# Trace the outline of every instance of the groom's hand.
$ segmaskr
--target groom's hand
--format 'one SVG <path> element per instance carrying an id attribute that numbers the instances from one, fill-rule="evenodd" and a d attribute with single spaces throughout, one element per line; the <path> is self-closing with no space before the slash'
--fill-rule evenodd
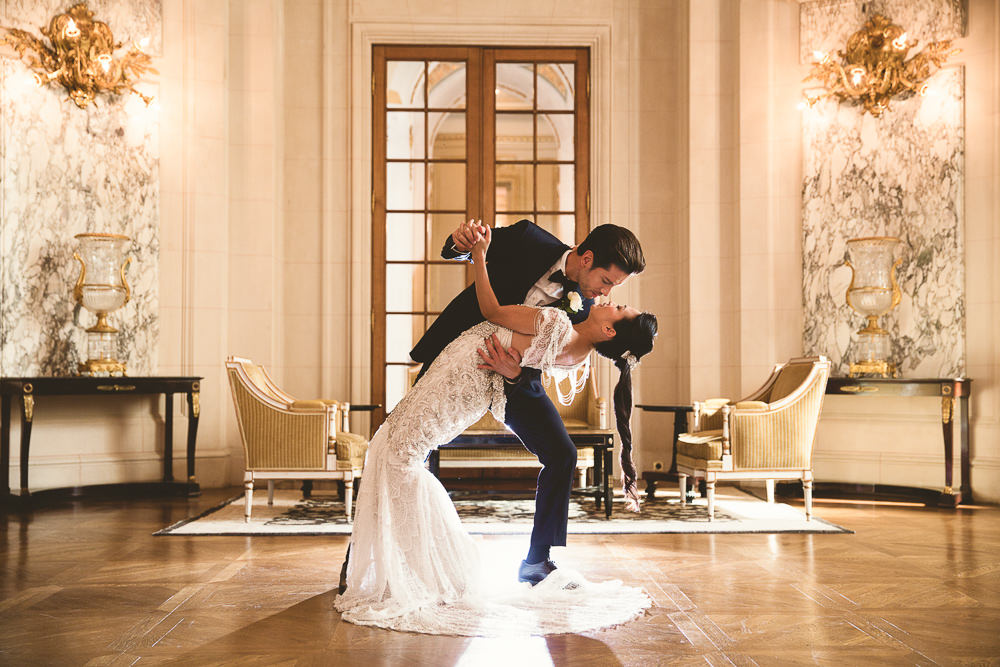
<path id="1" fill-rule="evenodd" d="M 514 348 L 504 348 L 495 334 L 485 339 L 485 350 L 480 347 L 477 351 L 484 362 L 478 365 L 478 368 L 494 371 L 508 379 L 515 380 L 519 377 L 522 370 L 520 364 L 522 355 Z"/>
<path id="2" fill-rule="evenodd" d="M 461 253 L 469 253 L 474 245 L 480 240 L 486 229 L 482 226 L 481 221 L 471 220 L 460 224 L 452 235 L 452 239 L 455 249 Z"/>

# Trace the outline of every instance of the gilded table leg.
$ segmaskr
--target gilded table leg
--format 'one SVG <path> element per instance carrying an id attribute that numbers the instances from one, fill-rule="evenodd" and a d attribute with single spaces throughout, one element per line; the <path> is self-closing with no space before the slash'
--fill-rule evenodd
<path id="1" fill-rule="evenodd" d="M 28 480 L 29 464 L 30 438 L 34 407 L 33 385 L 29 384 L 24 384 L 22 398 L 21 431 L 21 439 L 20 448 L 21 452 L 20 469 L 20 495 L 25 498 L 30 496 Z"/>
<path id="2" fill-rule="evenodd" d="M 954 398 L 949 391 L 947 395 L 942 396 L 942 425 L 944 445 L 945 471 L 945 485 L 942 491 L 938 504 L 944 506 L 957 506 L 961 501 L 961 494 L 955 493 L 953 486 L 953 422 Z M 950 385 L 944 388 L 950 390 Z"/>
<path id="3" fill-rule="evenodd" d="M 961 497 L 963 502 L 971 504 L 973 501 L 973 497 L 971 483 L 971 475 L 969 419 L 969 397 L 963 394 L 959 399 L 960 420 L 961 454 Z"/>
<path id="4" fill-rule="evenodd" d="M 163 464 L 163 483 L 173 482 L 174 478 L 173 473 L 173 394 L 168 392 L 164 394 L 165 398 Z"/>
<path id="5" fill-rule="evenodd" d="M 200 386 L 199 382 L 192 382 L 191 391 L 187 394 L 188 408 L 189 408 L 187 442 L 187 483 L 189 496 L 200 495 L 200 489 L 195 474 L 195 459 L 197 430 L 200 413 Z"/>
<path id="6" fill-rule="evenodd" d="M 10 461 L 10 413 L 11 397 L 5 393 L 0 400 L 0 470 L 3 476 L 3 500 L 9 499 L 10 495 L 10 485 L 9 481 L 10 475 L 9 465 Z"/>

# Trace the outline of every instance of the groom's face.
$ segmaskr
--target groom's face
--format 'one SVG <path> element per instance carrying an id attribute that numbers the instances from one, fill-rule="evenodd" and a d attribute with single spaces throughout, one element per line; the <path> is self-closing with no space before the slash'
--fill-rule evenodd
<path id="1" fill-rule="evenodd" d="M 583 298 L 596 298 L 600 296 L 607 296 L 613 288 L 624 283 L 631 276 L 614 263 L 605 268 L 597 268 L 593 266 L 593 255 L 589 250 L 581 256 L 581 267 L 578 281 Z"/>

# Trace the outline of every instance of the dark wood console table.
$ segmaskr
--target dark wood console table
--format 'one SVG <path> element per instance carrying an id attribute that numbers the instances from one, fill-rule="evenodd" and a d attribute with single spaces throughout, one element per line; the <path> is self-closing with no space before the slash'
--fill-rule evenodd
<path id="1" fill-rule="evenodd" d="M 969 401 L 972 380 L 967 378 L 864 378 L 832 377 L 828 380 L 826 395 L 913 397 L 940 397 L 944 455 L 944 485 L 941 492 L 928 491 L 927 503 L 953 507 L 961 503 L 972 503 L 969 416 Z M 961 483 L 958 493 L 953 489 L 953 428 L 956 398 L 958 401 L 958 417 L 960 424 L 961 452 Z M 815 484 L 817 493 L 828 487 L 833 489 L 844 484 Z M 880 492 L 877 487 L 871 491 Z M 891 493 L 892 489 L 884 489 Z"/>
<path id="2" fill-rule="evenodd" d="M 165 398 L 165 411 L 162 483 L 142 483 L 141 485 L 193 496 L 201 492 L 195 476 L 195 453 L 197 429 L 200 412 L 200 377 L 100 377 L 69 376 L 65 377 L 0 377 L 0 469 L 3 475 L 0 503 L 9 504 L 14 500 L 27 501 L 31 496 L 28 475 L 31 431 L 36 411 L 36 399 L 47 396 L 85 395 L 90 396 L 110 396 L 163 394 Z M 186 394 L 189 411 L 187 435 L 187 480 L 179 483 L 174 481 L 172 466 L 173 458 L 173 397 L 175 393 Z M 20 494 L 12 494 L 9 481 L 11 404 L 15 401 L 18 405 L 20 416 Z M 79 489 L 73 489 L 73 495 L 79 495 Z"/>

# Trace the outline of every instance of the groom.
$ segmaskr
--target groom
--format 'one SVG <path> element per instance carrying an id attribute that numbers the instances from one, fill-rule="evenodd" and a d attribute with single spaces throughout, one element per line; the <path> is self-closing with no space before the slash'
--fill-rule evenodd
<path id="1" fill-rule="evenodd" d="M 596 297 L 603 296 L 646 267 L 641 247 L 633 232 L 612 224 L 599 225 L 574 249 L 526 219 L 511 226 L 494 230 L 487 254 L 487 269 L 500 305 L 553 306 L 576 292 L 582 297 L 582 308 L 569 316 L 574 324 L 585 320 Z M 546 394 L 537 369 L 521 368 L 517 350 L 505 350 L 494 336 L 486 340 L 486 351 L 480 350 L 483 366 L 506 377 L 506 424 L 543 465 L 537 481 L 535 516 L 528 554 L 519 569 L 519 581 L 537 584 L 557 567 L 549 558 L 551 547 L 566 545 L 569 497 L 578 454 L 555 407 Z M 464 331 L 483 320 L 476 296 L 474 284 L 456 296 L 420 339 L 409 356 L 423 364 L 418 380 L 447 344 Z M 441 254 L 444 259 L 469 260 L 471 249 L 486 231 L 476 220 L 461 224 L 447 240 Z"/>

